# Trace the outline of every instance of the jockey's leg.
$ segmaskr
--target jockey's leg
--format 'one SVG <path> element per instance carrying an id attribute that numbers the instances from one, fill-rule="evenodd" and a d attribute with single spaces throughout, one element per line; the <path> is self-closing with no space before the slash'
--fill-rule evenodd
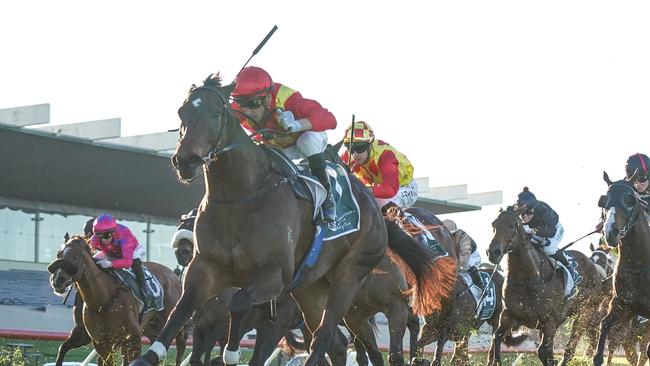
<path id="1" fill-rule="evenodd" d="M 323 153 L 327 145 L 327 136 L 326 132 L 306 131 L 301 134 L 296 141 L 295 147 L 290 147 L 282 150 L 291 159 L 301 158 L 306 157 L 309 163 L 309 167 L 312 174 L 317 177 L 326 190 L 327 194 L 326 198 L 322 205 L 324 220 L 328 222 L 332 222 L 336 220 L 335 202 L 331 194 L 331 190 L 329 178 L 326 169 L 326 162 Z"/>
<path id="2" fill-rule="evenodd" d="M 230 274 L 225 272 L 217 272 L 217 269 L 210 263 L 206 263 L 200 256 L 196 256 L 188 267 L 187 273 L 184 280 L 182 296 L 171 313 L 164 327 L 157 340 L 152 344 L 144 355 L 130 365 L 153 365 L 165 358 L 166 352 L 176 335 L 185 324 L 197 307 L 205 304 L 209 297 L 215 295 L 224 288 L 232 285 Z"/>
<path id="3" fill-rule="evenodd" d="M 481 276 L 480 275 L 479 270 L 474 266 L 472 266 L 467 269 L 467 271 L 471 278 L 474 284 L 480 288 L 483 289 L 483 285 Z"/>
<path id="4" fill-rule="evenodd" d="M 239 347 L 242 336 L 242 322 L 245 316 L 250 310 L 253 304 L 258 304 L 268 302 L 280 296 L 284 287 L 284 283 L 282 273 L 282 268 L 275 262 L 269 262 L 269 264 L 256 272 L 249 283 L 234 294 L 228 306 L 231 318 L 230 321 L 230 327 L 227 346 L 223 356 L 224 363 L 228 365 L 238 364 L 241 353 Z"/>
<path id="5" fill-rule="evenodd" d="M 140 289 L 145 298 L 146 303 L 151 297 L 151 292 L 146 282 L 142 262 L 139 258 L 135 258 L 137 259 L 133 259 L 132 268 L 136 278 L 136 282 L 137 282 Z"/>
<path id="6" fill-rule="evenodd" d="M 336 220 L 336 211 L 335 202 L 331 192 L 331 184 L 326 170 L 325 159 L 322 153 L 318 153 L 307 157 L 312 174 L 317 177 L 327 192 L 327 195 L 322 205 L 323 215 L 325 221 L 332 222 Z"/>

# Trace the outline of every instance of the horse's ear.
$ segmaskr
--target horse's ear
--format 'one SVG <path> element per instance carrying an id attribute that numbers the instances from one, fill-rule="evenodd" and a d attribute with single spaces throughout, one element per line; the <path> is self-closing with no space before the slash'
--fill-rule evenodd
<path id="1" fill-rule="evenodd" d="M 595 251 L 595 249 L 593 243 L 590 243 L 590 251 L 593 251 L 591 252 Z"/>
<path id="2" fill-rule="evenodd" d="M 605 171 L 603 171 L 603 178 L 609 187 L 612 183 L 613 183 L 609 177 L 608 173 Z"/>
<path id="3" fill-rule="evenodd" d="M 64 242 L 66 242 L 67 244 L 68 240 L 69 242 L 70 236 L 68 232 L 66 232 L 64 236 Z"/>
<path id="4" fill-rule="evenodd" d="M 234 82 L 230 84 L 223 87 L 222 90 L 224 92 L 224 96 L 227 98 L 229 98 L 234 89 L 236 85 Z"/>
<path id="5" fill-rule="evenodd" d="M 499 213 L 505 212 L 504 211 L 503 207 L 500 207 L 499 209 Z"/>

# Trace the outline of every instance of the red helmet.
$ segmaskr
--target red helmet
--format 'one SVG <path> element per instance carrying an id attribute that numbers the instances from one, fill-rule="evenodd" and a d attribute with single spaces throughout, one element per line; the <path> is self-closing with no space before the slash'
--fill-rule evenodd
<path id="1" fill-rule="evenodd" d="M 117 224 L 113 216 L 106 214 L 102 214 L 95 219 L 93 225 L 93 233 L 98 233 L 102 232 L 113 231 L 117 228 Z"/>
<path id="2" fill-rule="evenodd" d="M 243 69 L 238 75 L 236 79 L 236 85 L 231 97 L 235 98 L 263 96 L 267 94 L 272 90 L 273 82 L 269 74 L 264 70 L 258 67 L 251 66 Z"/>

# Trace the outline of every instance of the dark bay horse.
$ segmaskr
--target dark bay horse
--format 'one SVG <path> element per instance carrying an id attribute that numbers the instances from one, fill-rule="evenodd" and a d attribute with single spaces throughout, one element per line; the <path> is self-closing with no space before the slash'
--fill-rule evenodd
<path id="1" fill-rule="evenodd" d="M 177 276 L 168 268 L 154 262 L 145 262 L 146 267 L 157 277 L 164 291 L 164 310 L 157 312 L 149 312 L 143 316 L 142 324 L 139 320 L 138 301 L 128 288 L 124 288 L 116 279 L 107 272 L 100 269 L 94 262 L 85 238 L 80 236 L 68 238 L 58 258 L 47 267 L 51 274 L 50 283 L 56 293 L 63 293 L 72 283 L 76 284 L 84 301 L 83 319 L 86 329 L 92 340 L 93 346 L 98 353 L 104 366 L 114 364 L 114 352 L 120 350 L 125 364 L 135 359 L 140 353 L 142 335 L 154 340 L 160 332 L 161 328 L 181 294 L 181 286 Z M 175 334 L 177 349 L 176 365 L 180 365 L 185 347 L 185 335 L 182 331 Z"/>
<path id="2" fill-rule="evenodd" d="M 496 304 L 493 316 L 486 320 L 479 320 L 476 316 L 476 301 L 464 280 L 459 276 L 457 280 L 454 295 L 456 299 L 453 316 L 451 320 L 451 331 L 447 339 L 440 339 L 436 328 L 431 328 L 423 329 L 420 338 L 420 342 L 424 345 L 437 341 L 439 346 L 445 344 L 448 339 L 456 343 L 450 364 L 455 365 L 469 365 L 469 339 L 472 332 L 479 329 L 486 322 L 495 330 L 499 321 L 499 316 L 502 309 L 502 289 L 504 280 L 503 275 L 497 272 L 493 277 L 493 281 L 495 285 L 496 297 L 495 302 Z M 527 335 L 512 336 L 511 334 L 507 334 L 504 341 L 507 345 L 512 346 L 519 345 L 526 339 Z M 442 365 L 442 351 L 437 351 L 435 357 L 433 365 Z M 492 271 L 482 269 L 479 271 L 491 274 Z"/>
<path id="3" fill-rule="evenodd" d="M 227 287 L 239 287 L 228 307 L 231 317 L 229 340 L 223 357 L 226 364 L 236 364 L 239 360 L 239 341 L 241 337 L 241 321 L 253 304 L 265 303 L 280 296 L 290 283 L 296 270 L 309 251 L 316 228 L 312 219 L 313 203 L 296 199 L 288 182 L 291 177 L 274 169 L 266 149 L 246 135 L 229 103 L 229 97 L 235 85 L 221 87 L 219 77 L 209 77 L 201 87 L 193 87 L 179 111 L 181 120 L 180 137 L 172 163 L 182 181 L 190 181 L 204 171 L 206 193 L 200 205 L 195 225 L 196 251 L 185 277 L 182 296 L 157 341 L 133 365 L 153 365 L 165 355 L 173 336 L 198 306 Z M 417 312 L 424 313 L 440 307 L 440 302 L 447 294 L 435 284 L 435 264 L 424 248 L 408 243 L 388 240 L 386 225 L 370 191 L 351 176 L 352 191 L 360 207 L 360 231 L 326 242 L 316 264 L 304 275 L 300 285 L 291 293 L 300 306 L 308 329 L 313 335 L 310 355 L 305 366 L 315 366 L 335 343 L 339 323 L 347 312 L 355 294 L 371 270 L 382 260 L 388 244 L 408 265 L 416 281 L 414 307 Z M 344 358 L 339 358 L 332 363 L 343 364 Z"/>
<path id="4" fill-rule="evenodd" d="M 650 228 L 643 212 L 645 203 L 633 189 L 630 182 L 624 180 L 612 182 L 605 172 L 604 178 L 608 186 L 607 194 L 599 199 L 599 206 L 605 210 L 607 214 L 604 230 L 607 245 L 619 247 L 619 255 L 614 274 L 614 295 L 609 305 L 608 312 L 600 325 L 600 332 L 597 351 L 593 359 L 594 365 L 598 366 L 602 365 L 605 342 L 612 327 L 616 323 L 628 323 L 633 316 L 640 315 L 646 318 L 650 318 L 650 289 L 647 285 L 650 281 Z M 646 354 L 650 357 L 650 342 L 646 347 Z"/>
<path id="5" fill-rule="evenodd" d="M 541 334 L 541 342 L 538 348 L 538 356 L 543 365 L 554 365 L 553 340 L 557 329 L 567 318 L 574 318 L 571 336 L 566 348 L 562 364 L 566 365 L 573 356 L 579 339 L 596 324 L 595 314 L 602 296 L 602 289 L 599 276 L 593 262 L 581 252 L 569 251 L 578 263 L 578 268 L 584 279 L 578 285 L 577 293 L 571 298 L 565 301 L 564 294 L 564 279 L 560 269 L 556 269 L 546 255 L 529 242 L 516 211 L 510 207 L 502 211 L 493 223 L 494 235 L 488 250 L 489 259 L 493 263 L 499 263 L 503 255 L 508 255 L 508 270 L 503 291 L 504 307 L 501 313 L 498 327 L 495 331 L 488 361 L 490 365 L 501 365 L 500 346 L 505 335 L 512 330 L 517 329 L 522 325 L 532 329 L 538 329 Z"/>

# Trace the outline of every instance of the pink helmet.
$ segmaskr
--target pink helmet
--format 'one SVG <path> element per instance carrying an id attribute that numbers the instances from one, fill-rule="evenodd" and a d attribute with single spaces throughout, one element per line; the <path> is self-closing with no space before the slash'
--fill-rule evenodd
<path id="1" fill-rule="evenodd" d="M 264 69 L 257 67 L 251 66 L 243 69 L 238 75 L 236 79 L 236 85 L 232 95 L 235 98 L 249 98 L 253 97 L 264 96 L 272 90 L 273 82 L 269 74 Z"/>
<path id="2" fill-rule="evenodd" d="M 116 229 L 117 225 L 116 221 L 114 217 L 108 214 L 101 214 L 94 220 L 93 227 L 93 233 L 97 233 L 109 231 L 113 231 Z"/>

